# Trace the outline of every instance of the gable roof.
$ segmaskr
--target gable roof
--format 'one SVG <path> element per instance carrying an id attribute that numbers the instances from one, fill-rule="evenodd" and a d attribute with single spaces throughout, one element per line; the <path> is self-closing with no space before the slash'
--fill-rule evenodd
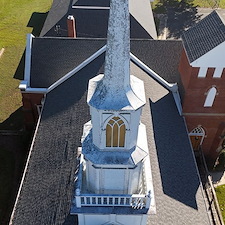
<path id="1" fill-rule="evenodd" d="M 61 78 L 89 57 L 106 44 L 106 40 L 85 39 L 81 39 L 55 38 L 33 38 L 32 44 L 31 67 L 30 85 L 34 88 L 46 88 L 50 86 Z M 76 51 L 73 50 L 76 49 Z"/>
<path id="2" fill-rule="evenodd" d="M 15 225 L 26 224 L 63 224 L 74 225 L 76 220 L 75 217 L 69 215 L 71 203 L 73 197 L 74 179 L 75 170 L 77 166 L 77 148 L 81 146 L 80 140 L 82 135 L 83 125 L 90 119 L 89 108 L 86 102 L 87 94 L 87 88 L 89 79 L 99 74 L 104 63 L 104 53 L 87 65 L 71 77 L 47 94 L 42 114 L 35 134 L 23 179 L 23 181 L 12 217 L 12 223 Z M 208 220 L 202 189 L 190 144 L 183 119 L 178 113 L 172 94 L 147 74 L 135 64 L 131 62 L 131 73 L 144 81 L 146 93 L 147 102 L 143 109 L 143 113 L 141 119 L 146 126 L 152 171 L 157 211 L 156 215 L 149 215 L 149 223 L 154 225 L 163 224 L 173 225 L 178 224 L 210 224 Z"/>
<path id="3" fill-rule="evenodd" d="M 107 31 L 109 12 L 109 0 L 102 1 L 102 0 L 91 1 L 91 0 L 74 1 L 70 0 L 62 1 L 58 0 L 54 0 L 52 7 L 50 10 L 43 27 L 40 36 L 57 37 L 67 37 L 67 19 L 68 15 L 73 15 L 75 19 L 76 23 L 76 29 L 77 37 L 96 38 L 107 38 Z M 134 13 L 132 9 L 132 14 L 130 15 L 131 33 L 131 38 L 156 38 L 156 31 L 154 21 L 152 14 L 148 16 L 148 20 L 143 22 L 149 24 L 147 31 L 141 26 L 142 20 L 139 12 Z M 86 6 L 90 7 L 91 5 L 98 8 L 87 9 Z M 100 9 L 97 7 L 106 7 L 106 9 Z M 138 19 L 134 18 L 139 15 Z M 130 3 L 134 4 L 133 1 Z M 55 27 L 58 26 L 58 29 Z"/>
<path id="4" fill-rule="evenodd" d="M 47 88 L 81 63 L 106 44 L 106 39 L 86 39 L 50 38 L 43 37 L 43 38 L 32 38 L 31 61 L 30 84 L 32 88 Z M 131 39 L 131 52 L 144 63 L 168 82 L 171 83 L 178 83 L 180 95 L 183 96 L 183 88 L 179 73 L 177 69 L 178 67 L 182 49 L 182 45 L 181 41 L 173 40 L 162 41 L 150 40 L 137 40 Z M 75 52 L 74 49 L 78 49 Z"/>
<path id="5" fill-rule="evenodd" d="M 216 11 L 213 11 L 212 13 L 207 16 L 195 25 L 188 30 L 183 33 L 182 38 L 184 46 L 185 49 L 190 63 L 194 61 L 214 48 L 225 41 L 225 27 L 223 19 L 220 17 Z"/>

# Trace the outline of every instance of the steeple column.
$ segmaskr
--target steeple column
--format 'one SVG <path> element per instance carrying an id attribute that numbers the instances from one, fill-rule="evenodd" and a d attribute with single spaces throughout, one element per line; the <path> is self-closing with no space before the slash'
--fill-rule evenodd
<path id="1" fill-rule="evenodd" d="M 130 83 L 130 26 L 129 11 L 128 0 L 111 0 L 110 10 L 108 31 L 107 44 L 106 56 L 105 61 L 105 70 L 104 77 L 103 81 L 108 88 L 113 88 L 115 93 L 115 89 L 120 90 L 126 87 L 129 87 Z"/>

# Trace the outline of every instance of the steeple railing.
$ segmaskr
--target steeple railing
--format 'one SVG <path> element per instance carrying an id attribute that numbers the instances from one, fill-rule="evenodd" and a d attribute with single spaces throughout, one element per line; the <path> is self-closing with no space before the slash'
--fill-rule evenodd
<path id="1" fill-rule="evenodd" d="M 103 194 L 85 193 L 81 193 L 82 187 L 83 165 L 83 157 L 82 153 L 79 157 L 78 161 L 80 161 L 79 166 L 76 171 L 75 193 L 75 197 L 73 201 L 73 205 L 74 203 L 78 209 L 79 208 L 89 206 L 101 206 L 106 207 L 110 206 L 115 207 L 113 206 L 122 207 L 131 207 L 135 209 L 150 208 L 151 198 L 151 193 L 146 181 L 146 174 L 144 169 L 142 172 L 142 183 L 141 181 L 142 191 L 137 194 L 128 195 L 124 194 L 116 195 L 110 194 Z"/>
<path id="2" fill-rule="evenodd" d="M 150 194 L 146 195 L 137 194 L 129 195 L 114 195 L 94 194 L 80 194 L 80 196 L 77 189 L 75 200 L 76 207 L 81 208 L 79 207 L 86 206 L 114 206 L 127 207 L 131 207 L 135 209 L 149 208 L 150 206 Z"/>

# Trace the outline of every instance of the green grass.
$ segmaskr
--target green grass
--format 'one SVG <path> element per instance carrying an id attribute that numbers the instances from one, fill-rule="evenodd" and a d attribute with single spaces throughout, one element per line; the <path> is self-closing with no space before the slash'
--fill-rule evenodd
<path id="1" fill-rule="evenodd" d="M 194 4 L 199 6 L 202 7 L 208 8 L 215 7 L 216 3 L 215 5 L 216 2 L 217 4 L 220 8 L 225 8 L 225 0 L 219 0 L 215 1 L 211 0 L 194 0 Z"/>
<path id="2" fill-rule="evenodd" d="M 32 32 L 33 28 L 28 26 L 28 24 L 32 15 L 39 15 L 36 13 L 44 13 L 48 11 L 52 3 L 52 0 L 0 0 L 0 50 L 3 46 L 6 49 L 3 55 L 0 59 L 0 124 L 4 121 L 15 111 L 22 105 L 20 92 L 18 88 L 19 81 L 13 77 L 22 77 L 23 73 L 22 69 L 17 69 L 25 49 L 26 39 L 26 34 Z"/>
<path id="3" fill-rule="evenodd" d="M 219 8 L 225 8 L 225 0 L 193 0 L 193 4 L 196 6 L 206 8 L 214 8 L 216 4 L 215 4 L 217 1 Z M 152 2 L 153 9 L 154 9 L 156 5 L 159 1 L 160 0 L 154 0 L 153 4 Z"/>
<path id="4" fill-rule="evenodd" d="M 14 175 L 14 160 L 13 153 L 1 148 L 0 149 L 0 193 L 0 221 L 2 221 L 7 209 L 8 209 L 9 200 L 11 196 L 12 187 L 13 183 Z"/>
<path id="5" fill-rule="evenodd" d="M 223 218 L 223 219 L 225 223 L 225 185 L 220 185 L 222 186 L 218 186 L 215 190 L 216 190 L 216 194 L 218 199 L 219 204 Z"/>

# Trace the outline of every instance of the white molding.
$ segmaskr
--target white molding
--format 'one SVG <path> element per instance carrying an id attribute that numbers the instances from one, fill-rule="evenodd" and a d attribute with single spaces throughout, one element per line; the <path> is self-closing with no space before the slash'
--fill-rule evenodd
<path id="1" fill-rule="evenodd" d="M 135 56 L 131 53 L 130 52 L 131 60 L 134 62 L 141 68 L 146 72 L 149 74 L 161 84 L 168 89 L 168 90 L 173 91 L 173 90 L 176 85 L 175 83 L 173 84 L 169 83 L 161 77 L 155 72 L 151 69 Z"/>
<path id="2" fill-rule="evenodd" d="M 219 116 L 224 117 L 225 115 L 225 113 L 183 113 L 184 116 L 213 116 L 218 117 Z"/>
<path id="3" fill-rule="evenodd" d="M 72 6 L 73 9 L 88 9 L 91 10 L 89 9 L 97 10 L 95 9 L 100 10 L 109 10 L 110 8 L 111 7 L 107 7 L 95 6 Z"/>
<path id="4" fill-rule="evenodd" d="M 48 89 L 48 92 L 52 91 L 55 88 L 71 77 L 76 73 L 86 66 L 88 64 L 98 57 L 100 55 L 106 50 L 106 45 L 104 45 L 104 46 L 88 58 L 76 67 L 61 78 L 50 86 Z"/>
<path id="5" fill-rule="evenodd" d="M 150 75 L 162 85 L 170 91 L 172 92 L 177 108 L 180 115 L 182 114 L 182 109 L 180 97 L 178 89 L 177 83 L 169 83 L 161 77 L 155 72 L 146 65 L 135 56 L 131 53 L 130 54 L 131 60 L 135 63 L 142 69 L 147 73 Z"/>
<path id="6" fill-rule="evenodd" d="M 28 87 L 27 83 L 26 89 L 21 90 L 23 94 L 24 93 L 47 93 L 51 91 L 58 86 L 71 77 L 95 59 L 104 52 L 106 51 L 106 45 L 104 45 L 104 46 L 76 67 L 65 75 L 60 79 L 54 83 L 48 88 L 34 88 Z M 178 87 L 176 83 L 173 84 L 169 83 L 161 77 L 146 65 L 130 52 L 130 57 L 133 62 L 134 62 L 141 68 L 155 79 L 166 88 L 171 91 L 172 91 L 175 101 L 178 110 L 181 116 L 182 110 L 179 93 L 178 91 Z M 22 88 L 24 88 L 25 83 L 20 82 L 22 83 L 21 89 Z"/>
<path id="7" fill-rule="evenodd" d="M 225 41 L 215 47 L 198 58 L 189 64 L 193 67 L 206 67 L 210 68 L 221 67 L 225 67 L 224 55 L 225 47 Z"/>
<path id="8" fill-rule="evenodd" d="M 19 85 L 19 89 L 22 91 L 25 91 L 27 88 L 28 84 L 26 80 L 22 80 Z"/>
<path id="9" fill-rule="evenodd" d="M 31 34 L 27 34 L 26 47 L 25 63 L 25 69 L 24 76 L 24 80 L 27 81 L 27 87 L 30 87 L 30 76 L 31 60 L 31 52 L 32 44 L 32 40 L 34 36 Z"/>
<path id="10" fill-rule="evenodd" d="M 213 75 L 213 78 L 221 78 L 223 71 L 224 68 L 222 67 L 216 67 Z"/>
<path id="11" fill-rule="evenodd" d="M 208 91 L 204 104 L 204 107 L 212 107 L 216 96 L 217 95 L 217 91 L 216 87 L 211 87 Z"/>
<path id="12" fill-rule="evenodd" d="M 24 89 L 26 90 L 21 89 L 21 93 L 37 93 L 44 94 L 48 93 L 48 88 L 29 88 L 31 87 Z"/>
<path id="13" fill-rule="evenodd" d="M 104 45 L 104 46 L 88 58 L 76 67 L 61 78 L 57 81 L 47 88 L 35 88 L 29 87 L 28 81 L 26 80 L 20 82 L 19 88 L 20 88 L 22 93 L 43 93 L 43 94 L 47 93 L 51 91 L 59 85 L 61 84 L 72 76 L 83 68 L 88 64 L 98 57 L 100 55 L 106 50 L 106 45 Z M 30 75 L 30 70 L 29 71 L 29 75 Z M 30 81 L 30 77 L 29 76 L 29 81 Z M 30 69 L 30 67 L 28 68 Z"/>
<path id="14" fill-rule="evenodd" d="M 200 67 L 199 70 L 198 74 L 198 78 L 205 78 L 207 74 L 208 68 L 209 67 Z"/>

